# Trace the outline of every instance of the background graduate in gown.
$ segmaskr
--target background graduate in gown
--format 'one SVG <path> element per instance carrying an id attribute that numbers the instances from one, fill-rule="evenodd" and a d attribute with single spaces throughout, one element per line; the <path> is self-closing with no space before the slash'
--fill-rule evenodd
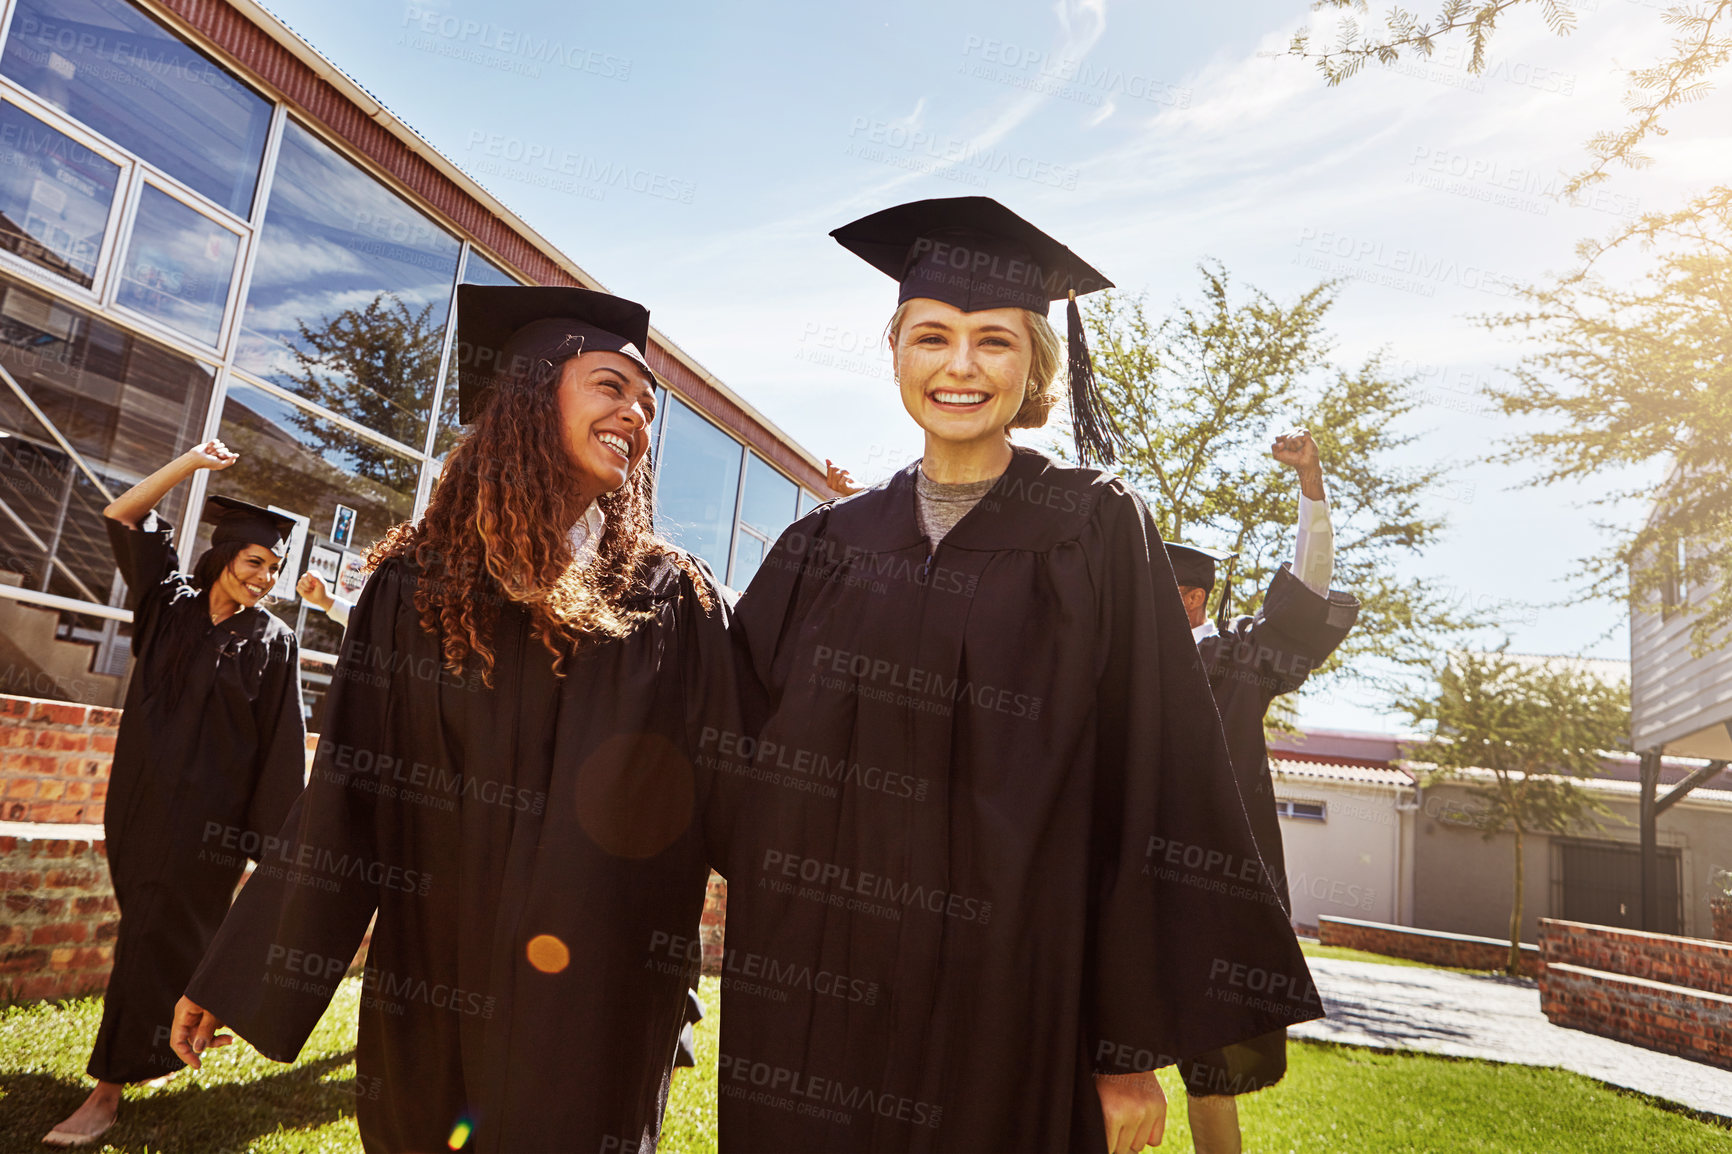
<path id="1" fill-rule="evenodd" d="M 1333 573 L 1333 534 L 1317 445 L 1306 430 L 1299 429 L 1275 438 L 1273 457 L 1294 468 L 1300 483 L 1298 532 L 1293 562 L 1277 571 L 1256 615 L 1227 618 L 1228 594 L 1224 590 L 1217 621 L 1208 620 L 1206 604 L 1216 582 L 1218 564 L 1233 555 L 1174 543 L 1167 546 L 1177 582 L 1223 723 L 1233 767 L 1262 857 L 1277 880 L 1284 908 L 1290 909 L 1283 850 L 1265 739 L 1264 717 L 1275 696 L 1297 690 L 1343 641 L 1356 620 L 1360 603 L 1350 594 L 1329 589 Z M 1286 1034 L 1281 1030 L 1180 1063 L 1186 1084 L 1188 1117 L 1197 1154 L 1238 1154 L 1241 1142 L 1234 1096 L 1273 1086 L 1286 1072 Z"/>
<path id="2" fill-rule="evenodd" d="M 190 450 L 124 493 L 103 511 L 134 616 L 131 644 L 135 660 L 113 758 L 105 818 L 108 865 L 121 917 L 102 1021 L 87 1071 L 99 1082 L 86 1103 L 44 1139 L 50 1146 L 85 1145 L 112 1124 L 124 1084 L 167 1076 L 184 1065 L 168 1044 L 174 1005 L 222 920 L 249 856 L 258 856 L 263 836 L 277 831 L 304 782 L 305 753 L 296 638 L 288 627 L 260 606 L 276 580 L 293 520 L 232 498 L 211 497 L 205 514 L 213 523 L 212 543 L 188 575 L 178 567 L 171 525 L 152 510 L 165 494 L 199 469 L 226 470 L 239 458 L 215 440 Z"/>
<path id="3" fill-rule="evenodd" d="M 653 1150 L 696 957 L 682 946 L 696 936 L 708 872 L 697 819 L 705 790 L 690 753 L 712 702 L 725 702 L 732 671 L 719 593 L 701 565 L 653 536 L 647 450 L 655 397 L 645 360 L 648 312 L 629 301 L 580 289 L 460 287 L 457 318 L 467 438 L 453 450 L 422 521 L 399 526 L 369 554 L 376 566 L 349 618 L 309 788 L 225 925 L 177 1011 L 176 1041 L 195 1053 L 224 1022 L 272 1059 L 293 1060 L 320 1016 L 376 912 L 364 979 L 358 1050 L 358 1125 L 368 1151 Z"/>
<path id="4" fill-rule="evenodd" d="M 1256 851 L 1168 559 L 1146 507 L 1117 477 L 1010 445 L 1006 430 L 1045 424 L 1065 350 L 1045 320 L 1049 302 L 1109 283 L 1068 250 L 989 198 L 904 204 L 836 230 L 838 241 L 902 284 L 889 335 L 903 403 L 925 434 L 925 458 L 880 487 L 817 509 L 785 532 L 738 605 L 738 628 L 773 715 L 751 740 L 719 743 L 712 817 L 729 861 L 728 952 L 761 976 L 727 997 L 719 1060 L 724 1151 L 1127 1151 L 1159 1138 L 1165 1106 L 1152 1070 L 1173 1060 L 1321 1014 L 1301 953 Z M 1071 422 L 1091 456 L 1108 448 L 1071 302 Z M 1247 998 L 1233 980 L 1253 971 L 1274 997 Z"/>

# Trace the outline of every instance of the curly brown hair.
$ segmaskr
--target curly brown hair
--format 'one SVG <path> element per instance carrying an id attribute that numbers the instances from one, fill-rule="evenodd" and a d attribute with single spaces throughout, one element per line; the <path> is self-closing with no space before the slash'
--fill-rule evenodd
<path id="1" fill-rule="evenodd" d="M 627 637 L 651 612 L 630 603 L 644 593 L 644 582 L 664 558 L 690 575 L 706 612 L 714 606 L 697 563 L 653 532 L 652 464 L 646 454 L 624 486 L 598 499 L 607 522 L 596 554 L 586 565 L 576 565 L 567 532 L 583 512 L 578 499 L 580 477 L 563 444 L 557 396 L 561 365 L 542 359 L 526 372 L 495 377 L 493 394 L 465 437 L 451 450 L 422 519 L 393 526 L 366 554 L 369 570 L 392 557 L 411 559 L 419 571 L 413 598 L 424 628 L 440 640 L 446 668 L 459 673 L 471 655 L 480 662 L 483 682 L 491 687 L 494 657 L 490 642 L 502 601 L 517 603 L 529 613 L 533 632 L 551 654 L 554 673 L 561 673 L 565 654 L 589 642 Z"/>

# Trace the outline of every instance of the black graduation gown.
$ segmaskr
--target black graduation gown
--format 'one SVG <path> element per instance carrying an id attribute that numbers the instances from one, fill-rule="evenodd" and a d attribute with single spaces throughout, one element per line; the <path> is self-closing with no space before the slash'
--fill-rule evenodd
<path id="1" fill-rule="evenodd" d="M 439 639 L 423 629 L 413 599 L 417 571 L 392 559 L 371 575 L 347 626 L 308 789 L 238 901 L 187 993 L 273 1060 L 295 1059 L 376 914 L 364 979 L 357 1062 L 357 1123 L 370 1152 L 444 1150 L 468 1128 L 471 1150 L 503 1152 L 586 1149 L 653 1151 L 698 952 L 695 946 L 708 870 L 697 816 L 706 790 L 689 757 L 693 734 L 733 683 L 724 607 L 714 589 L 706 612 L 687 576 L 664 559 L 646 583 L 644 602 L 654 614 L 627 639 L 586 645 L 555 678 L 548 654 L 517 605 L 501 606 L 494 635 L 494 686 L 442 669 Z"/>
<path id="2" fill-rule="evenodd" d="M 1256 615 L 1235 617 L 1223 631 L 1197 642 L 1221 718 L 1235 774 L 1261 856 L 1274 877 L 1285 911 L 1291 910 L 1283 849 L 1263 726 L 1268 707 L 1277 695 L 1297 690 L 1339 645 L 1356 621 L 1360 603 L 1350 595 L 1333 589 L 1326 598 L 1312 591 L 1284 564 L 1274 578 Z M 1206 1053 L 1180 1064 L 1188 1091 L 1195 1096 L 1250 1093 L 1277 1084 L 1286 1072 L 1286 1032 L 1277 1031 Z"/>
<path id="3" fill-rule="evenodd" d="M 1259 862 L 1166 553 L 1144 504 L 1117 479 L 1018 448 L 1004 477 L 929 555 L 915 515 L 914 465 L 881 488 L 817 509 L 785 532 L 738 606 L 736 627 L 773 712 L 758 738 L 713 743 L 716 801 L 711 815 L 730 881 L 720 1112 L 724 1151 L 902 1150 L 1101 1151 L 1106 1142 L 1091 1074 L 1140 1071 L 1321 1013 L 1302 955 Z"/>
<path id="4" fill-rule="evenodd" d="M 1225 630 L 1197 643 L 1221 717 L 1233 767 L 1263 859 L 1276 880 L 1285 907 L 1290 906 L 1281 835 L 1276 809 L 1264 729 L 1265 714 L 1274 697 L 1300 689 L 1311 671 L 1321 666 L 1342 642 L 1358 618 L 1359 602 L 1353 595 L 1332 589 L 1326 598 L 1310 590 L 1285 563 L 1273 578 L 1257 614 L 1230 620 Z"/>
<path id="5" fill-rule="evenodd" d="M 263 835 L 277 830 L 305 781 L 305 736 L 299 686 L 297 641 L 290 628 L 261 608 L 242 609 L 217 625 L 210 622 L 208 598 L 177 568 L 171 524 L 151 513 L 138 529 L 105 520 L 134 614 L 131 644 L 136 659 L 113 755 L 104 822 L 108 864 L 121 916 L 101 1024 L 88 1067 L 91 1076 L 110 1082 L 149 1081 L 184 1066 L 167 1044 L 173 1008 L 227 911 L 248 856 L 257 856 Z M 191 632 L 201 635 L 192 660 L 172 643 Z M 182 681 L 177 697 L 169 688 L 170 677 Z"/>

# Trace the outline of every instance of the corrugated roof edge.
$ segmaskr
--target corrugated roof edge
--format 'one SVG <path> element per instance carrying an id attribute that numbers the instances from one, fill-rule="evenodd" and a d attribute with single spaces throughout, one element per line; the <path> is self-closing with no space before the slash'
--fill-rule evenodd
<path id="1" fill-rule="evenodd" d="M 273 39 L 390 133 L 502 220 L 583 285 L 603 292 L 604 286 L 475 180 L 337 65 L 330 61 L 271 10 L 251 0 L 223 0 Z M 826 473 L 822 461 L 711 373 L 653 324 L 650 334 L 670 355 L 805 459 L 820 476 Z"/>

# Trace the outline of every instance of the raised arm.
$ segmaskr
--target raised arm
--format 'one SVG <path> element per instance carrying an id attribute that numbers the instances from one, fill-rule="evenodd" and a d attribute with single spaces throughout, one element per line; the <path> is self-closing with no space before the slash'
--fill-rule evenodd
<path id="1" fill-rule="evenodd" d="M 1300 483 L 1299 513 L 1293 572 L 1305 585 L 1320 596 L 1327 596 L 1333 576 L 1333 535 L 1318 448 L 1307 430 L 1299 428 L 1277 437 L 1272 448 L 1275 459 L 1293 468 L 1298 475 Z"/>
<path id="2" fill-rule="evenodd" d="M 136 529 L 145 516 L 179 483 L 200 469 L 223 470 L 238 461 L 238 455 L 228 450 L 221 441 L 213 439 L 186 451 L 127 490 L 103 509 L 106 518 Z"/>

